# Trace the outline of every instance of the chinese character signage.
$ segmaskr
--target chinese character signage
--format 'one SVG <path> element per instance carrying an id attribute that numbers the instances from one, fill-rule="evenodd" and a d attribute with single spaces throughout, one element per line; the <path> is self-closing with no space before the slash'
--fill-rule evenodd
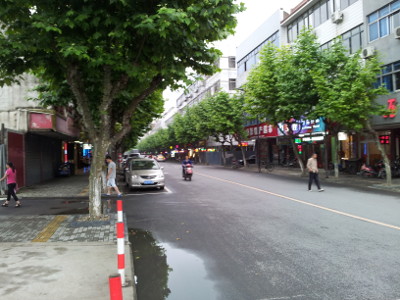
<path id="1" fill-rule="evenodd" d="M 260 137 L 260 138 L 269 137 L 277 137 L 278 135 L 278 131 L 277 127 L 267 123 L 262 123 L 260 124 L 251 126 L 247 126 L 245 129 L 247 132 L 248 136 L 250 139 Z"/>
<path id="2" fill-rule="evenodd" d="M 391 119 L 395 117 L 396 116 L 397 106 L 396 99 L 391 99 L 387 100 L 387 108 L 389 111 L 389 115 L 385 115 L 382 117 L 387 118 L 391 118 Z"/>

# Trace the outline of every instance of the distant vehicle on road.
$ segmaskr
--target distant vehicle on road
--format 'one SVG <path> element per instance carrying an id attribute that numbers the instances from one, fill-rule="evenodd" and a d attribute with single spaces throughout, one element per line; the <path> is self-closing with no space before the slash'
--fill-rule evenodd
<path id="1" fill-rule="evenodd" d="M 159 162 L 164 161 L 167 159 L 161 154 L 158 155 L 154 158 Z"/>
<path id="2" fill-rule="evenodd" d="M 125 180 L 127 186 L 131 189 L 138 189 L 155 188 L 164 189 L 165 185 L 165 179 L 163 169 L 155 159 L 143 158 L 139 159 L 132 159 L 127 165 Z"/>

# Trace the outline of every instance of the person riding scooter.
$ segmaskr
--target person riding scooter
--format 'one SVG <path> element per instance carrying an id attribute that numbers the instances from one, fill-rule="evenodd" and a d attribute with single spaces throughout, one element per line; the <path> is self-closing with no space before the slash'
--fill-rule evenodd
<path id="1" fill-rule="evenodd" d="M 187 165 L 193 166 L 193 164 L 192 160 L 190 160 L 189 156 L 185 156 L 185 160 L 182 161 L 182 174 L 184 178 L 185 174 L 185 169 Z"/>

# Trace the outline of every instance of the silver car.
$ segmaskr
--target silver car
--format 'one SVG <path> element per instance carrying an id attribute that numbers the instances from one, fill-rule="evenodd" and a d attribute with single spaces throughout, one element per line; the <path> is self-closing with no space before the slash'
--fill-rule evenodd
<path id="1" fill-rule="evenodd" d="M 165 185 L 165 179 L 163 169 L 158 162 L 152 159 L 144 158 L 139 159 L 134 159 L 130 161 L 127 167 L 125 180 L 127 185 L 132 189 L 153 188 L 157 188 L 164 189 Z"/>

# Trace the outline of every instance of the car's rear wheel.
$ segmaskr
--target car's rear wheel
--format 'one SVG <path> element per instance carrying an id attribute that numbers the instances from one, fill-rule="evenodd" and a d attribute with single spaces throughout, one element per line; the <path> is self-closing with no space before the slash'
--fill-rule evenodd
<path id="1" fill-rule="evenodd" d="M 164 190 L 165 186 L 160 186 L 160 190 Z"/>

